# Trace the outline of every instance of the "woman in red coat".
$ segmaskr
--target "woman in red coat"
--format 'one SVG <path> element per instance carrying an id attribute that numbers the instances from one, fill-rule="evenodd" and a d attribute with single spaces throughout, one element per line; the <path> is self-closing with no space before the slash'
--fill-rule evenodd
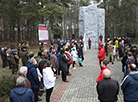
<path id="1" fill-rule="evenodd" d="M 98 59 L 99 57 L 99 63 L 102 70 L 101 64 L 101 60 L 102 62 L 105 58 L 105 49 L 102 43 L 100 46 L 100 48 L 101 48 L 99 52 Z"/>

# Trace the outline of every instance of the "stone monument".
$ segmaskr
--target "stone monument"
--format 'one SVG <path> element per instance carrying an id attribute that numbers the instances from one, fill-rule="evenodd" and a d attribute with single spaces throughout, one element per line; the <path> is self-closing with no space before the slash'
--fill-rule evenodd
<path id="1" fill-rule="evenodd" d="M 96 8 L 98 7 L 96 6 L 100 4 L 92 4 L 92 5 L 85 7 L 80 7 L 79 18 L 79 35 L 85 37 L 86 45 L 87 47 L 88 45 L 88 40 L 90 37 L 91 41 L 92 44 L 91 45 L 92 48 L 98 47 L 98 39 L 101 34 L 103 37 L 102 43 L 104 44 L 105 30 L 105 10 L 100 8 Z"/>

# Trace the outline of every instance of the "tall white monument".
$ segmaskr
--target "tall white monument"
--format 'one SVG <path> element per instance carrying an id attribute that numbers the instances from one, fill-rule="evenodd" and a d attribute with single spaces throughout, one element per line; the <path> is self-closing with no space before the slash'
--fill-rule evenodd
<path id="1" fill-rule="evenodd" d="M 105 10 L 100 8 L 97 8 L 97 6 L 103 1 L 99 1 L 101 2 L 97 4 L 93 4 L 89 6 L 85 7 L 80 7 L 79 18 L 79 33 L 80 37 L 82 35 L 85 39 L 85 45 L 84 45 L 85 47 L 88 46 L 88 40 L 90 37 L 91 41 L 92 45 L 90 45 L 94 48 L 98 46 L 98 37 L 101 35 L 103 35 L 103 39 L 102 42 L 104 43 L 105 27 Z"/>

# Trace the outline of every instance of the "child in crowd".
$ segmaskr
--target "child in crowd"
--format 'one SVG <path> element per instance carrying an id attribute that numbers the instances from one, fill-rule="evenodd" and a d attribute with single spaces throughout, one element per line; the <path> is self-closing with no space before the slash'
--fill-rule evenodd
<path id="1" fill-rule="evenodd" d="M 74 48 L 73 48 L 71 53 L 73 62 L 73 69 L 76 69 L 76 67 L 74 67 L 74 65 L 77 60 L 78 55 L 77 54 L 77 50 L 76 52 Z"/>

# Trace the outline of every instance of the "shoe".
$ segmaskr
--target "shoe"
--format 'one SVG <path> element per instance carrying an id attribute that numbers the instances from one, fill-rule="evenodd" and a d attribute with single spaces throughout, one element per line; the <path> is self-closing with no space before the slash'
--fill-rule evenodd
<path id="1" fill-rule="evenodd" d="M 42 99 L 38 98 L 37 102 L 38 101 L 42 101 Z"/>
<path id="2" fill-rule="evenodd" d="M 66 82 L 68 82 L 68 80 L 63 81 Z"/>
<path id="3" fill-rule="evenodd" d="M 80 65 L 80 67 L 83 67 L 83 65 Z"/>
<path id="4" fill-rule="evenodd" d="M 67 74 L 67 76 L 71 76 L 73 74 L 68 73 L 70 74 Z"/>
<path id="5" fill-rule="evenodd" d="M 72 68 L 75 69 L 76 69 L 76 67 Z"/>
<path id="6" fill-rule="evenodd" d="M 112 64 L 114 64 L 113 61 Z"/>

